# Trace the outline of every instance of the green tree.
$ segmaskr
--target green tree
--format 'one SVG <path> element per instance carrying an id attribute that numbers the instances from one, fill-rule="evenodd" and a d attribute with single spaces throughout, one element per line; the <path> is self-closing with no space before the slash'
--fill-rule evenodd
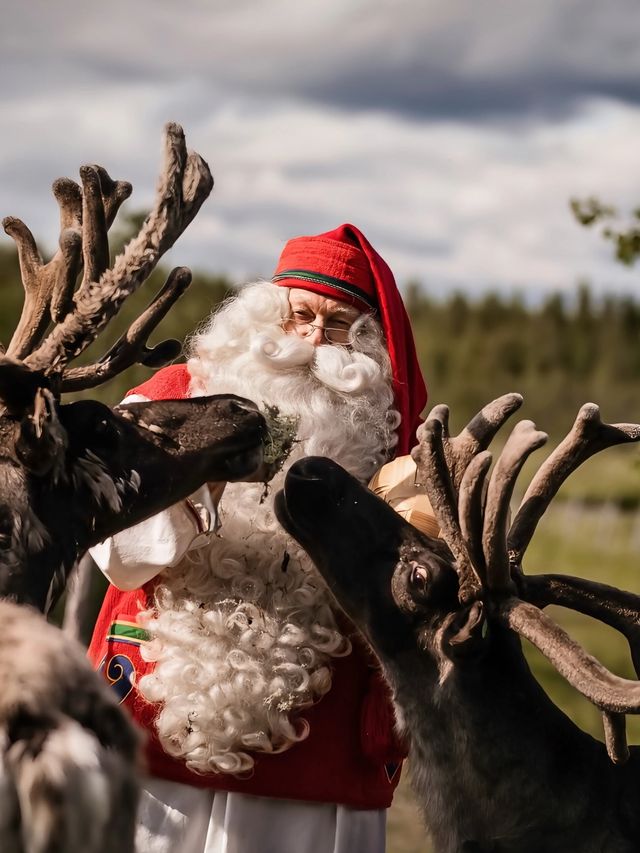
<path id="1" fill-rule="evenodd" d="M 604 204 L 594 196 L 583 200 L 575 199 L 570 199 L 570 207 L 577 221 L 583 226 L 590 227 L 597 225 L 601 226 L 601 233 L 603 237 L 613 243 L 615 256 L 618 261 L 628 266 L 633 265 L 640 255 L 640 208 L 636 208 L 624 221 L 615 207 Z"/>

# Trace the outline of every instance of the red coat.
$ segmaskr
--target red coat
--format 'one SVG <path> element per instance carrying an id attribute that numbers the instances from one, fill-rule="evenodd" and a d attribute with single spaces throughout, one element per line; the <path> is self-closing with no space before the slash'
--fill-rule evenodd
<path id="1" fill-rule="evenodd" d="M 349 656 L 332 660 L 332 688 L 316 705 L 301 712 L 311 728 L 308 737 L 285 751 L 274 755 L 254 753 L 255 766 L 249 778 L 239 778 L 223 773 L 200 774 L 192 772 L 181 762 L 166 755 L 156 737 L 153 722 L 158 707 L 140 696 L 136 686 L 140 677 L 150 671 L 153 665 L 142 660 L 139 647 L 146 639 L 145 631 L 137 625 L 137 614 L 148 607 L 154 584 L 153 580 L 142 588 L 126 592 L 110 586 L 97 621 L 89 651 L 90 658 L 118 692 L 134 717 L 149 734 L 147 749 L 148 768 L 152 775 L 196 786 L 270 797 L 346 804 L 354 808 L 376 809 L 389 807 L 400 776 L 401 759 L 406 753 L 395 737 L 390 699 L 376 663 L 353 627 L 345 626 L 352 639 L 353 651 Z M 148 382 L 133 391 L 154 399 L 182 398 L 188 395 L 189 376 L 185 365 L 176 365 L 159 372 Z"/>

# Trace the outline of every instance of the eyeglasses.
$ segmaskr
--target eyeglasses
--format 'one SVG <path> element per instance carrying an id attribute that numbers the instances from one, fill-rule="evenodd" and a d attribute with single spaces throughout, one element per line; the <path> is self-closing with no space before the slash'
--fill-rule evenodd
<path id="1" fill-rule="evenodd" d="M 312 323 L 302 319 L 293 317 L 283 321 L 282 327 L 285 331 L 289 332 L 295 329 L 296 333 L 302 337 L 306 337 L 312 334 L 315 329 L 320 329 L 323 333 L 324 338 L 328 343 L 345 345 L 350 343 L 350 335 L 351 331 L 350 327 L 327 327 Z"/>

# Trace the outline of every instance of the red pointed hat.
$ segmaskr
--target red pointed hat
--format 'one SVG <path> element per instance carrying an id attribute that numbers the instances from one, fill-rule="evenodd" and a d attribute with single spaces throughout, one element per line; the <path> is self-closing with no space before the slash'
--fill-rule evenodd
<path id="1" fill-rule="evenodd" d="M 272 280 L 277 285 L 304 289 L 351 304 L 364 313 L 376 313 L 381 322 L 386 340 L 392 367 L 395 402 L 402 418 L 398 431 L 397 455 L 407 454 L 415 443 L 415 431 L 421 420 L 419 416 L 427 402 L 427 393 L 416 354 L 413 336 L 408 316 L 390 268 L 359 230 L 350 224 L 343 224 L 334 230 L 315 236 L 301 236 L 288 241 L 285 245 Z"/>

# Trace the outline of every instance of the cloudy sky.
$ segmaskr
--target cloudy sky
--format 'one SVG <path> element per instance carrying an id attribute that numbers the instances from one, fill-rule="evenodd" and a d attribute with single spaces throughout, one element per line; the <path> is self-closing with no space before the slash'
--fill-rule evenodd
<path id="1" fill-rule="evenodd" d="M 358 225 L 390 263 L 400 283 L 417 278 L 435 295 L 459 288 L 475 293 L 491 288 L 520 289 L 533 298 L 550 289 L 573 290 L 579 279 L 589 278 L 598 290 L 640 291 L 640 269 L 628 271 L 611 261 L 611 250 L 595 233 L 577 227 L 568 211 L 568 198 L 596 194 L 628 211 L 640 203 L 640 5 L 634 0 L 241 0 L 55 0 L 4 3 L 0 50 L 0 212 L 23 217 L 47 246 L 56 240 L 56 207 L 48 188 L 58 175 L 76 175 L 81 162 L 98 162 L 135 185 L 131 210 L 150 204 L 159 161 L 161 128 L 168 119 L 183 123 L 189 144 L 209 161 L 217 182 L 211 199 L 172 253 L 173 262 L 230 274 L 239 280 L 270 275 L 284 241 L 290 236 L 327 230 L 346 220 Z"/>

